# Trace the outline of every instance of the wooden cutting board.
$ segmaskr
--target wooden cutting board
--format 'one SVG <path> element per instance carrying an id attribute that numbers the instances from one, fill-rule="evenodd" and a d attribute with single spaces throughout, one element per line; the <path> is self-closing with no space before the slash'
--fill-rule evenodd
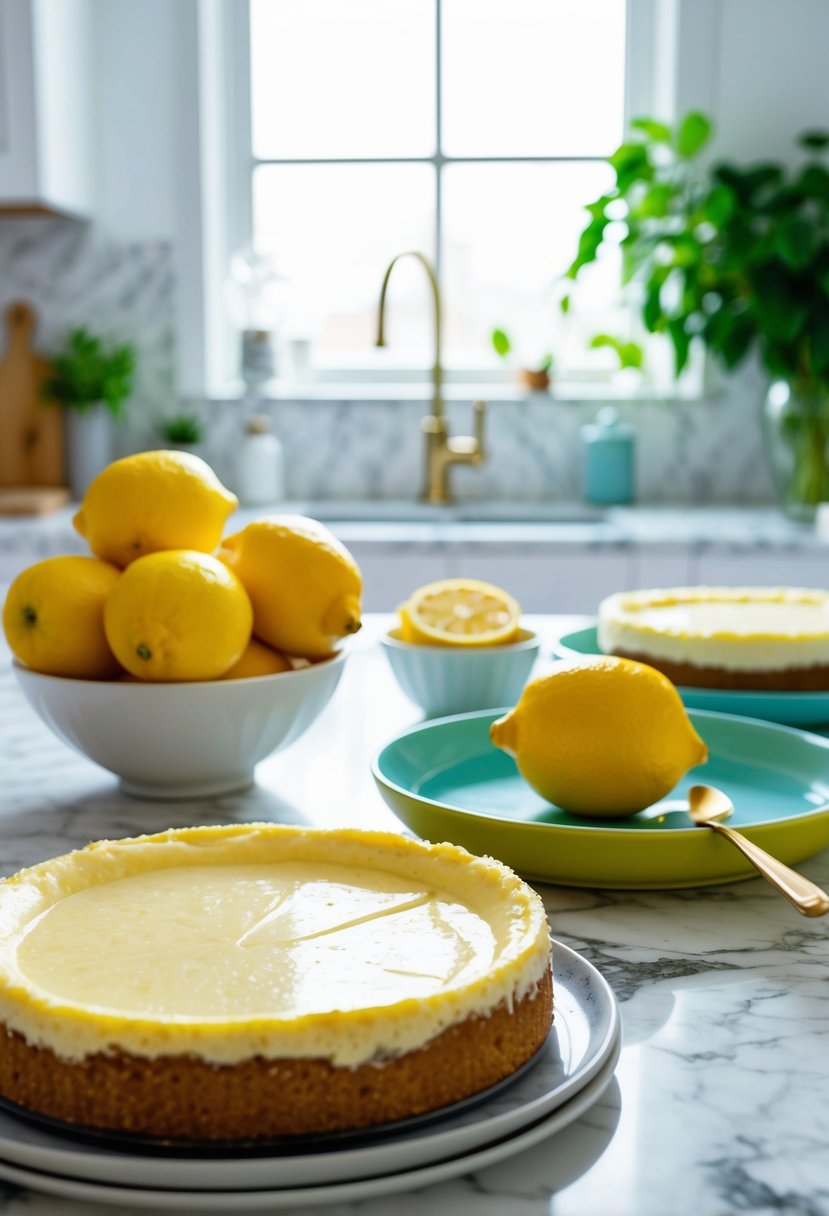
<path id="1" fill-rule="evenodd" d="M 64 422 L 62 408 L 43 399 L 42 384 L 52 368 L 49 362 L 32 348 L 37 319 L 34 309 L 26 302 L 18 301 L 10 304 L 5 316 L 6 338 L 5 350 L 0 362 L 0 513 L 24 514 L 40 514 L 56 509 L 70 499 L 64 484 Z"/>

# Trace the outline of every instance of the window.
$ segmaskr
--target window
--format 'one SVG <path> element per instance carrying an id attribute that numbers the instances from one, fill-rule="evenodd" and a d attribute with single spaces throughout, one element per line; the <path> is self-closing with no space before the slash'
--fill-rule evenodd
<path id="1" fill-rule="evenodd" d="M 377 301 L 383 275 L 390 258 L 406 249 L 420 249 L 438 269 L 443 297 L 445 364 L 460 375 L 492 374 L 500 366 L 489 341 L 496 325 L 509 332 L 519 361 L 531 365 L 553 350 L 562 374 L 588 369 L 587 336 L 613 324 L 617 277 L 609 256 L 583 284 L 576 316 L 559 316 L 556 281 L 574 254 L 586 204 L 611 182 L 604 159 L 622 139 L 625 120 L 626 0 L 385 0 L 250 0 L 250 231 L 255 248 L 271 253 L 292 286 L 283 332 L 294 339 L 310 339 L 314 366 L 322 377 L 357 368 L 383 376 L 429 367 L 431 308 L 425 277 L 414 261 L 399 263 L 389 291 L 388 349 L 374 350 Z"/>

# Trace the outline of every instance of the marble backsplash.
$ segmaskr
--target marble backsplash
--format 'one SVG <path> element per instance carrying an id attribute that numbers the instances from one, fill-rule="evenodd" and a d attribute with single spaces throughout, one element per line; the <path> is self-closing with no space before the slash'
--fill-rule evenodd
<path id="1" fill-rule="evenodd" d="M 745 391 L 702 401 L 616 403 L 620 417 L 636 428 L 636 501 L 648 503 L 757 504 L 774 502 L 773 488 L 765 460 L 760 423 L 761 385 L 744 384 Z M 268 408 L 285 451 L 289 496 L 299 498 L 415 498 L 423 487 L 423 438 L 419 422 L 426 409 L 422 402 L 294 401 L 271 402 Z M 584 468 L 579 428 L 595 417 L 598 404 L 557 399 L 553 396 L 532 396 L 520 402 L 495 401 L 488 409 L 485 464 L 477 468 L 453 467 L 449 477 L 456 496 L 463 499 L 578 500 L 582 495 Z M 218 406 L 213 458 L 229 477 L 233 436 L 241 429 L 240 407 Z M 471 425 L 471 404 L 449 403 L 447 414 L 452 435 L 468 433 Z"/>
<path id="2" fill-rule="evenodd" d="M 114 341 L 132 340 L 139 351 L 136 385 L 127 423 L 114 429 L 115 454 L 157 445 L 157 421 L 175 411 L 175 284 L 173 251 L 167 242 L 113 243 L 90 225 L 61 219 L 3 219 L 0 223 L 0 310 L 21 297 L 35 305 L 39 318 L 36 345 L 47 355 L 61 344 L 70 329 L 81 324 Z M 618 405 L 620 416 L 635 426 L 637 434 L 637 500 L 646 503 L 766 503 L 774 500 L 763 452 L 759 414 L 762 386 L 761 378 L 743 374 L 703 401 L 625 402 Z M 278 400 L 263 403 L 285 448 L 289 496 L 297 498 L 415 498 L 422 487 L 423 438 L 419 426 L 426 402 L 348 399 Z M 487 418 L 487 460 L 480 469 L 454 468 L 450 477 L 457 497 L 472 499 L 577 500 L 583 487 L 579 427 L 594 417 L 598 405 L 555 395 L 492 401 Z M 200 403 L 209 430 L 205 455 L 232 482 L 232 451 L 242 432 L 245 405 L 226 402 Z M 452 434 L 467 433 L 471 425 L 470 403 L 450 402 L 447 411 Z"/>
<path id="3" fill-rule="evenodd" d="M 112 343 L 131 341 L 138 349 L 134 398 L 129 412 L 152 429 L 152 419 L 168 408 L 174 393 L 174 285 L 171 250 L 168 242 L 116 243 L 103 238 L 91 224 L 62 218 L 0 218 L 0 312 L 4 313 L 11 302 L 24 299 L 34 306 L 39 320 L 33 342 L 47 357 L 62 347 L 71 329 L 83 326 Z M 120 438 L 129 443 L 129 432 Z"/>

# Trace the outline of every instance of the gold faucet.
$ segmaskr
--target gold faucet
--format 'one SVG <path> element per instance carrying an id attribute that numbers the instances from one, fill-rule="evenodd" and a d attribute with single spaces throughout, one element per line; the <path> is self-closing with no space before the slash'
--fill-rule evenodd
<path id="1" fill-rule="evenodd" d="M 377 347 L 385 347 L 384 326 L 386 292 L 393 267 L 403 257 L 414 257 L 426 271 L 432 291 L 434 307 L 434 360 L 432 370 L 433 391 L 431 413 L 423 418 L 421 424 L 425 437 L 425 481 L 422 499 L 430 503 L 444 505 L 454 501 L 448 485 L 448 470 L 451 465 L 458 464 L 480 465 L 485 458 L 484 437 L 485 403 L 479 400 L 474 403 L 474 435 L 449 437 L 442 396 L 443 371 L 441 357 L 442 310 L 440 292 L 435 272 L 425 256 L 416 251 L 408 251 L 394 256 L 386 271 L 381 288 L 378 313 Z"/>

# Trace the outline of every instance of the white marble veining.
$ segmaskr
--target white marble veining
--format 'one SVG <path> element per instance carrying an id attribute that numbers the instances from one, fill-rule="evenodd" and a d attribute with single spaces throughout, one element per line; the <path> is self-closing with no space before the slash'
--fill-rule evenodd
<path id="1" fill-rule="evenodd" d="M 594 1108 L 563 1132 L 510 1160 L 443 1184 L 386 1199 L 335 1204 L 325 1209 L 335 1216 L 413 1216 L 427 1210 L 438 1216 L 588 1216 L 824 1216 L 829 1210 L 829 963 L 826 920 L 805 920 L 760 879 L 727 886 L 663 892 L 613 892 L 541 887 L 554 935 L 596 964 L 622 1003 L 623 1049 L 615 1079 Z M 175 825 L 256 819 L 400 828 L 372 784 L 367 762 L 376 749 L 417 717 L 417 711 L 397 689 L 375 638 L 383 621 L 376 617 L 356 640 L 339 690 L 311 730 L 291 748 L 261 765 L 253 791 L 210 803 L 140 803 L 121 796 L 112 777 L 62 746 L 25 706 L 3 655 L 0 661 L 0 824 L 4 873 L 101 836 L 116 836 Z M 0 1213 L 15 1216 L 88 1216 L 89 1205 L 1 1187 Z M 546 638 L 577 625 L 575 618 L 528 618 Z M 829 887 L 829 852 L 800 864 L 799 869 Z M 100 1208 L 126 1216 L 138 1208 Z"/>

